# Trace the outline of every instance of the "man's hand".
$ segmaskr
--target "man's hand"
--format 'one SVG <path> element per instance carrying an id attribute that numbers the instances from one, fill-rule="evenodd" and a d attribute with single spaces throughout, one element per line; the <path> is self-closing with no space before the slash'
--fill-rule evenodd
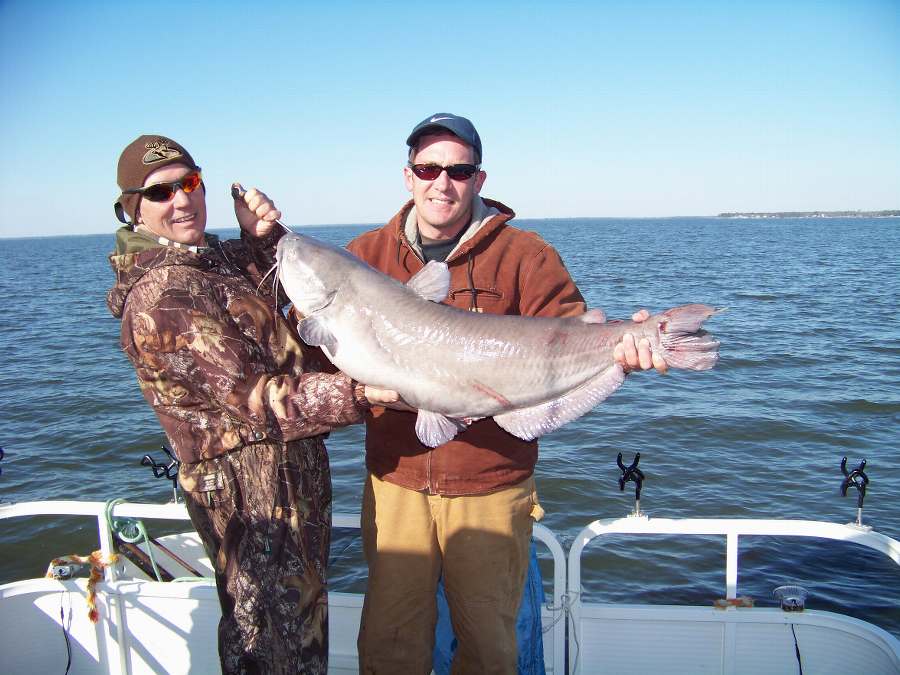
<path id="1" fill-rule="evenodd" d="M 417 412 L 417 410 L 405 402 L 396 391 L 372 386 L 373 385 L 365 385 L 364 395 L 371 405 L 377 405 L 399 410 L 411 412 Z"/>
<path id="2" fill-rule="evenodd" d="M 281 212 L 275 208 L 274 202 L 263 193 L 252 187 L 234 200 L 235 213 L 241 228 L 253 237 L 262 237 L 270 233 L 274 226 L 274 221 L 281 217 Z M 240 189 L 239 185 L 235 184 Z"/>
<path id="3" fill-rule="evenodd" d="M 663 358 L 651 350 L 650 343 L 647 338 L 642 338 L 636 343 L 634 337 L 631 333 L 626 333 L 619 344 L 614 348 L 614 357 L 627 373 L 633 370 L 646 370 L 654 367 L 659 373 L 666 373 L 669 367 Z M 650 315 L 646 309 L 642 309 L 632 315 L 632 320 L 637 323 L 645 321 Z"/>

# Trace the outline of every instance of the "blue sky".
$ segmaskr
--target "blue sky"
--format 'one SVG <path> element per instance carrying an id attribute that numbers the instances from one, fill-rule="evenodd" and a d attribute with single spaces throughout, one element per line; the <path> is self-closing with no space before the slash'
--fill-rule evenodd
<path id="1" fill-rule="evenodd" d="M 900 1 L 743 2 L 348 2 L 308 3 L 186 2 L 119 3 L 0 0 L 0 132 L 6 152 L 0 175 L 8 197 L 0 215 L 0 236 L 105 232 L 114 230 L 115 167 L 120 149 L 141 133 L 166 133 L 185 145 L 205 170 L 211 228 L 233 226 L 228 186 L 234 179 L 266 190 L 283 210 L 287 224 L 378 223 L 387 220 L 408 197 L 401 179 L 406 136 L 414 124 L 431 113 L 448 111 L 471 117 L 482 137 L 488 178 L 482 194 L 504 201 L 522 217 L 713 215 L 722 211 L 900 209 Z"/>

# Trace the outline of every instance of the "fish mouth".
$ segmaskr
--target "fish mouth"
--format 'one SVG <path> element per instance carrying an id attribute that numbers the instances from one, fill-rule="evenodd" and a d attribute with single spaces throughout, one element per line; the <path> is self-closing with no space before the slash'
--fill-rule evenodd
<path id="1" fill-rule="evenodd" d="M 276 266 L 279 266 L 283 262 L 284 256 L 288 254 L 291 249 L 295 247 L 296 243 L 300 241 L 299 236 L 291 232 L 287 232 L 277 241 L 275 253 Z"/>

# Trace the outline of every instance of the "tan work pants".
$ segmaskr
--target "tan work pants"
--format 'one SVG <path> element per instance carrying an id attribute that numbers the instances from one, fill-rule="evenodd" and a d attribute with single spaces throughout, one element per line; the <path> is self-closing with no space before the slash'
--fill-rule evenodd
<path id="1" fill-rule="evenodd" d="M 360 673 L 384 675 L 431 673 L 436 618 L 436 587 L 442 571 L 452 624 L 458 643 L 452 669 L 453 674 L 514 674 L 517 670 L 516 620 L 529 561 L 529 551 L 533 520 L 539 520 L 543 513 L 537 501 L 533 476 L 513 487 L 485 495 L 448 497 L 413 491 L 382 481 L 369 473 L 364 490 L 362 510 L 362 534 L 369 576 L 358 642 Z"/>

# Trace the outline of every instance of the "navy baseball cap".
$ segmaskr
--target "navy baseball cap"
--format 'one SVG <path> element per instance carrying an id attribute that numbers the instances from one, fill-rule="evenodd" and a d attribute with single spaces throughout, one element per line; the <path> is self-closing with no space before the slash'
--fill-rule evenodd
<path id="1" fill-rule="evenodd" d="M 431 133 L 438 133 L 445 130 L 456 136 L 475 149 L 477 163 L 481 163 L 482 155 L 482 149 L 481 140 L 472 122 L 466 118 L 448 113 L 436 113 L 422 121 L 414 127 L 406 142 L 409 147 L 413 147 L 421 136 Z"/>

